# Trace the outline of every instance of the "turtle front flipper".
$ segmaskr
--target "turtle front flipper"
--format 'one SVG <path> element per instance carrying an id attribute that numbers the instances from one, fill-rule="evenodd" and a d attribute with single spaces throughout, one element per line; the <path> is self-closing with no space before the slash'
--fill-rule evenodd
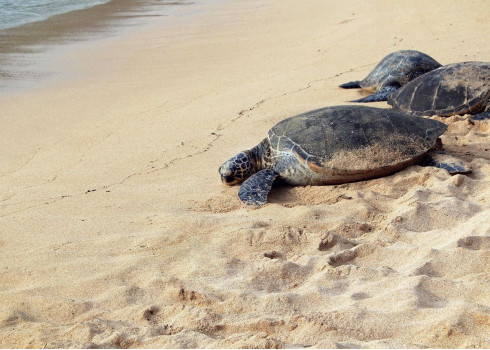
<path id="1" fill-rule="evenodd" d="M 241 186 L 238 193 L 239 198 L 247 205 L 254 206 L 258 206 L 266 204 L 267 200 L 267 196 L 271 189 L 274 181 L 277 177 L 278 173 L 270 169 L 266 169 L 258 172 L 249 177 Z"/>
<path id="2" fill-rule="evenodd" d="M 349 82 L 339 85 L 340 88 L 349 89 L 360 88 L 360 82 L 362 81 L 351 81 L 353 82 Z"/>
<path id="3" fill-rule="evenodd" d="M 349 102 L 359 102 L 363 103 L 374 102 L 387 101 L 388 97 L 389 96 L 394 92 L 398 89 L 397 88 L 393 86 L 385 86 L 377 92 L 363 98 L 351 101 Z"/>
<path id="4" fill-rule="evenodd" d="M 466 174 L 472 171 L 469 165 L 466 164 L 460 159 L 450 155 L 443 152 L 438 152 L 436 153 L 431 153 L 424 163 L 423 165 L 429 166 L 433 166 L 439 168 L 447 170 L 451 175 L 460 174 Z"/>

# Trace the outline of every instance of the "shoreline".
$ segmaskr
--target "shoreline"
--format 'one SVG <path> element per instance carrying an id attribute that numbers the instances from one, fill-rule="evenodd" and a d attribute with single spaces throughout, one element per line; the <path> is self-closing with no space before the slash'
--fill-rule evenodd
<path id="1" fill-rule="evenodd" d="M 169 25 L 164 21 L 113 37 L 61 48 L 53 67 L 63 75 L 39 86 L 0 97 L 0 182 L 0 305 L 0 346 L 10 348 L 488 348 L 490 320 L 490 200 L 490 121 L 469 122 L 469 116 L 435 118 L 449 125 L 441 141 L 448 152 L 463 159 L 473 167 L 473 174 L 450 176 L 445 170 L 414 165 L 384 178 L 332 186 L 279 186 L 273 189 L 265 206 L 253 210 L 241 204 L 236 188 L 222 185 L 217 168 L 232 156 L 257 144 L 278 121 L 306 111 L 341 104 L 360 96 L 359 91 L 338 89 L 338 84 L 363 78 L 385 54 L 401 49 L 419 49 L 443 64 L 466 60 L 489 60 L 490 47 L 482 32 L 490 32 L 486 1 L 457 2 L 410 0 L 341 3 L 333 0 L 283 1 L 255 0 L 226 2 L 203 7 L 195 16 L 175 15 Z M 389 109 L 385 102 L 370 105 Z"/>
<path id="2" fill-rule="evenodd" d="M 168 3 L 163 3 L 152 0 L 112 0 L 107 3 L 97 5 L 87 8 L 52 16 L 42 21 L 28 23 L 16 27 L 0 30 L 0 93 L 9 94 L 29 89 L 29 86 L 42 86 L 43 81 L 62 76 L 64 72 L 59 72 L 58 62 L 64 51 L 105 40 L 109 40 L 126 35 L 132 31 L 143 30 L 154 25 L 164 25 L 165 20 L 171 25 L 174 16 L 191 16 L 213 5 L 177 1 Z M 215 0 L 213 4 L 219 3 L 221 0 Z"/>

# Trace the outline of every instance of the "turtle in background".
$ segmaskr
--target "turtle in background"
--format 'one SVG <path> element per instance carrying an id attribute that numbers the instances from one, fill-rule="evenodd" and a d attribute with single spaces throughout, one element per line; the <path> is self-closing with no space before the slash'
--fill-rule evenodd
<path id="1" fill-rule="evenodd" d="M 388 97 L 388 103 L 396 110 L 406 113 L 419 116 L 428 116 L 437 115 L 445 117 L 456 115 L 473 114 L 472 120 L 479 120 L 490 118 L 490 62 L 462 62 L 443 66 L 437 69 L 420 76 L 402 87 Z"/>
<path id="2" fill-rule="evenodd" d="M 312 111 L 283 120 L 270 129 L 266 138 L 253 148 L 239 153 L 223 164 L 219 169 L 222 182 L 227 185 L 242 184 L 238 192 L 239 199 L 247 205 L 256 206 L 265 204 L 269 193 L 275 180 L 279 178 L 291 185 L 313 185 L 336 184 L 358 181 L 389 175 L 412 164 L 431 165 L 448 170 L 451 174 L 460 173 L 467 173 L 471 171 L 462 161 L 442 152 L 442 144 L 439 138 L 447 129 L 447 125 L 438 121 L 409 115 L 389 109 L 353 105 L 328 107 Z"/>
<path id="3" fill-rule="evenodd" d="M 360 88 L 374 93 L 363 98 L 352 101 L 350 102 L 371 102 L 386 101 L 388 96 L 404 85 L 417 77 L 440 67 L 442 65 L 426 54 L 415 50 L 402 50 L 391 53 L 383 58 L 369 74 L 362 81 L 353 81 L 338 86 L 345 89 Z"/>

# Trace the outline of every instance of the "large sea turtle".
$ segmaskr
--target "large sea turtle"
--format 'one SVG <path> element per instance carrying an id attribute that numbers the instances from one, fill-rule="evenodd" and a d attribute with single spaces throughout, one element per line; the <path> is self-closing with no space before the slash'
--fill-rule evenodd
<path id="1" fill-rule="evenodd" d="M 441 66 L 442 65 L 426 54 L 415 50 L 401 50 L 392 53 L 383 58 L 369 74 L 363 80 L 350 82 L 340 85 L 341 88 L 351 89 L 354 88 L 360 88 L 374 93 L 370 95 L 351 102 L 369 102 L 386 101 L 387 97 L 402 86 L 417 77 Z"/>
<path id="2" fill-rule="evenodd" d="M 478 114 L 472 119 L 484 119 L 490 117 L 490 112 L 488 108 L 490 104 L 490 62 L 464 62 L 446 65 L 423 75 L 410 82 L 388 97 L 388 103 L 396 110 L 415 115 L 432 115 L 447 116 L 467 114 Z"/>
<path id="3" fill-rule="evenodd" d="M 471 171 L 462 162 L 440 151 L 442 146 L 439 137 L 447 128 L 446 124 L 435 120 L 412 116 L 389 109 L 360 106 L 334 106 L 316 110 L 283 120 L 271 128 L 267 137 L 252 149 L 238 153 L 219 168 L 222 182 L 229 186 L 243 182 L 239 191 L 239 198 L 247 205 L 265 205 L 274 180 L 278 177 L 292 185 L 311 185 L 336 184 L 363 180 L 388 175 L 416 163 L 436 166 L 447 170 L 451 173 L 465 173 Z"/>

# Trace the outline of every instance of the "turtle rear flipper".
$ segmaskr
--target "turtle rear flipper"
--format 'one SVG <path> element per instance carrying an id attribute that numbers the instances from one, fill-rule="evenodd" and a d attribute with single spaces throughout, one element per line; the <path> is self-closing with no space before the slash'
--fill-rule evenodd
<path id="1" fill-rule="evenodd" d="M 389 96 L 394 92 L 398 89 L 397 88 L 393 86 L 385 86 L 377 92 L 363 98 L 351 101 L 349 102 L 358 102 L 363 103 L 374 102 L 387 101 L 388 97 Z"/>
<path id="2" fill-rule="evenodd" d="M 443 152 L 438 152 L 436 153 L 432 153 L 426 160 L 423 165 L 429 166 L 433 166 L 439 168 L 447 170 L 451 175 L 460 174 L 467 174 L 472 171 L 470 166 L 466 164 L 460 159 L 450 155 Z"/>
<path id="3" fill-rule="evenodd" d="M 267 196 L 271 189 L 274 181 L 277 177 L 278 173 L 274 171 L 269 169 L 265 169 L 258 172 L 249 177 L 241 186 L 238 193 L 239 198 L 247 205 L 252 206 L 258 206 L 266 204 L 267 200 Z"/>
<path id="4" fill-rule="evenodd" d="M 350 82 L 349 82 L 339 85 L 340 88 L 349 89 L 359 88 L 361 87 L 360 84 L 361 81 L 352 81 Z"/>
<path id="5" fill-rule="evenodd" d="M 477 121 L 481 120 L 490 119 L 490 106 L 489 106 L 486 111 L 475 115 L 471 117 L 471 120 L 477 120 Z"/>

